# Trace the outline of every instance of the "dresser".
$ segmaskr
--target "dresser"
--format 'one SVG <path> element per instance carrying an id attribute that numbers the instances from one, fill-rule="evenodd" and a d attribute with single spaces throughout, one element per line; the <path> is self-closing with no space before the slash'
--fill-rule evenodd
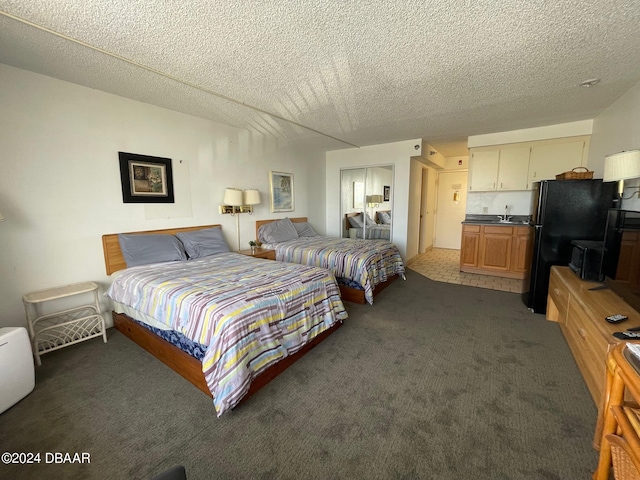
<path id="1" fill-rule="evenodd" d="M 614 332 L 627 330 L 627 328 L 640 326 L 640 314 L 609 289 L 593 289 L 600 287 L 599 283 L 583 281 L 568 267 L 554 265 L 551 269 L 546 317 L 549 320 L 558 322 L 595 403 L 600 407 L 605 386 L 607 353 L 622 341 L 613 336 Z M 623 314 L 628 316 L 628 320 L 618 324 L 609 324 L 604 318 L 614 314 Z"/>

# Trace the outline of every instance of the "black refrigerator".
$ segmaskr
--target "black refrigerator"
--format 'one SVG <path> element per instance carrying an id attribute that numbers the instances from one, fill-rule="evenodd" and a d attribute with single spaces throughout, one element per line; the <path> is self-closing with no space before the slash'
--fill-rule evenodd
<path id="1" fill-rule="evenodd" d="M 532 243 L 532 262 L 528 278 L 525 282 L 525 289 L 528 284 L 528 290 L 521 295 L 526 306 L 536 313 L 546 313 L 546 308 L 550 270 L 552 265 L 568 265 L 571 257 L 571 240 L 590 240 L 603 241 L 604 237 L 608 210 L 616 206 L 617 190 L 617 182 L 608 182 L 604 183 L 600 180 L 545 180 L 533 184 L 533 200 L 530 225 L 534 228 L 534 239 Z"/>

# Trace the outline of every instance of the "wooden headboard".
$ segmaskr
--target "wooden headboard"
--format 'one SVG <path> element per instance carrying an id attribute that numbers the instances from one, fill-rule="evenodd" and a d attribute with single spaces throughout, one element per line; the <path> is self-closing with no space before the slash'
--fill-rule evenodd
<path id="1" fill-rule="evenodd" d="M 110 275 L 115 272 L 127 268 L 126 262 L 121 251 L 118 238 L 118 234 L 106 234 L 102 236 L 103 250 L 105 260 L 106 274 Z M 197 230 L 214 227 L 222 227 L 217 223 L 216 225 L 211 225 L 155 230 L 131 232 L 122 232 L 128 234 L 165 234 L 174 235 L 177 233 Z"/>
<path id="2" fill-rule="evenodd" d="M 258 239 L 258 231 L 261 226 L 265 224 L 271 223 L 277 221 L 282 220 L 280 217 L 279 219 L 259 220 L 256 221 L 256 239 Z M 307 217 L 297 217 L 295 218 L 290 218 L 291 221 L 295 223 L 306 222 L 307 222 Z"/>

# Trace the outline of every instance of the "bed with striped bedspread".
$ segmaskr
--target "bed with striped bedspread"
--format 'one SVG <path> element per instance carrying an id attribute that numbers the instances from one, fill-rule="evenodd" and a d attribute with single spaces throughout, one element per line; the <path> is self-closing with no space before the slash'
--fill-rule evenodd
<path id="1" fill-rule="evenodd" d="M 390 240 L 390 225 L 377 225 L 367 226 L 366 229 L 366 239 L 375 239 Z M 361 239 L 363 238 L 363 228 L 356 228 L 356 238 Z"/>
<path id="2" fill-rule="evenodd" d="M 320 267 L 330 269 L 336 277 L 355 281 L 365 290 L 365 299 L 369 304 L 373 304 L 373 291 L 376 285 L 386 281 L 394 275 L 404 276 L 405 268 L 398 248 L 392 243 L 382 240 L 362 240 L 323 236 L 318 235 L 309 237 L 301 237 L 281 243 L 269 244 L 263 244 L 265 248 L 276 249 L 276 260 Z"/>
<path id="3" fill-rule="evenodd" d="M 152 317 L 192 340 L 206 346 L 202 367 L 218 416 L 237 404 L 248 390 L 252 379 L 281 359 L 297 351 L 309 341 L 347 317 L 335 278 L 328 270 L 305 266 L 258 259 L 234 253 L 223 253 L 201 259 L 181 262 L 173 262 L 129 268 L 119 273 L 106 293 L 113 300 L 129 306 Z"/>

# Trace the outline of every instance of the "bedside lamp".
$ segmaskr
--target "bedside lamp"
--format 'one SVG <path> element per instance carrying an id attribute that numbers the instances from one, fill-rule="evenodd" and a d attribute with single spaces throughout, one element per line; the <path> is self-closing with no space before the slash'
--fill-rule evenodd
<path id="1" fill-rule="evenodd" d="M 226 205 L 233 206 L 230 212 L 233 216 L 236 212 L 236 207 L 242 206 L 243 202 L 243 194 L 242 190 L 235 188 L 226 188 L 224 196 L 223 203 Z"/>
<path id="2" fill-rule="evenodd" d="M 628 199 L 638 192 L 634 192 L 627 198 L 623 197 L 624 187 L 624 180 L 636 178 L 640 178 L 640 150 L 631 150 L 605 156 L 603 181 L 618 181 L 618 193 L 619 199 Z"/>
<path id="3" fill-rule="evenodd" d="M 367 206 L 371 208 L 371 218 L 374 218 L 374 208 L 378 208 L 379 204 L 383 202 L 383 196 L 378 194 L 374 194 L 372 195 L 368 195 L 366 196 L 366 200 Z"/>
<path id="4" fill-rule="evenodd" d="M 238 251 L 240 248 L 240 239 L 239 220 L 239 216 L 235 213 L 240 213 L 241 209 L 237 209 L 242 206 L 243 198 L 243 191 L 239 189 L 235 188 L 226 188 L 224 195 L 223 201 L 224 205 L 220 207 L 221 209 L 221 213 L 229 213 L 232 215 L 236 215 L 236 225 L 237 235 Z M 231 211 L 228 210 L 227 206 L 231 206 Z"/>
<path id="5" fill-rule="evenodd" d="M 223 205 L 220 205 L 220 214 L 227 214 L 236 215 L 237 242 L 238 246 L 238 250 L 240 250 L 240 240 L 239 217 L 239 213 L 253 213 L 253 205 L 257 205 L 261 203 L 259 190 L 253 189 L 242 190 L 237 188 L 226 188 L 223 201 Z"/>
<path id="6" fill-rule="evenodd" d="M 259 190 L 255 189 L 248 189 L 243 191 L 243 198 L 244 200 L 243 205 L 254 206 L 252 205 L 257 205 L 261 203 L 260 194 Z M 252 214 L 253 212 L 253 208 L 247 213 Z"/>
<path id="7" fill-rule="evenodd" d="M 369 207 L 374 207 L 374 208 L 379 206 L 379 204 L 383 202 L 383 196 L 378 194 L 373 194 L 375 195 L 370 195 L 366 196 L 366 201 Z"/>

